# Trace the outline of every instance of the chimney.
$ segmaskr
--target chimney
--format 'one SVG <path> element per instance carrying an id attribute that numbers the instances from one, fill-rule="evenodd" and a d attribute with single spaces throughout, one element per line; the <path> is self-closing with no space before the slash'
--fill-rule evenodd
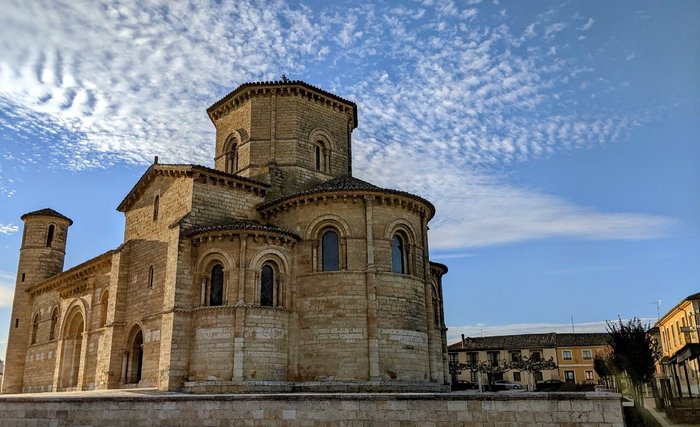
<path id="1" fill-rule="evenodd" d="M 461 334 L 461 343 L 462 343 L 461 347 L 464 348 L 465 346 L 465 338 L 464 334 Z"/>

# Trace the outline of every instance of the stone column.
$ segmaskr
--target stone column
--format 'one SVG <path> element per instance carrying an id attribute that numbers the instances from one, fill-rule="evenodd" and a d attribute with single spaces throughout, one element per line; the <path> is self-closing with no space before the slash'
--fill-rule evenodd
<path id="1" fill-rule="evenodd" d="M 376 269 L 374 257 L 374 243 L 372 226 L 373 222 L 373 198 L 369 196 L 364 197 L 365 207 L 366 239 L 367 266 L 366 267 L 366 285 L 367 319 L 368 351 L 369 366 L 368 366 L 370 380 L 380 380 L 380 375 L 377 329 L 377 314 L 378 310 L 376 298 L 375 280 L 376 274 Z"/>

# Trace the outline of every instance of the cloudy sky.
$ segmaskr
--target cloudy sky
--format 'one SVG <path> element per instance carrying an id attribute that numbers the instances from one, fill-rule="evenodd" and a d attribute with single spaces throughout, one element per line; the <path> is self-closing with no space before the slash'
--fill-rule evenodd
<path id="1" fill-rule="evenodd" d="M 1 1 L 0 36 L 0 324 L 8 325 L 24 213 L 49 206 L 72 218 L 66 262 L 68 268 L 122 243 L 123 217 L 114 209 L 157 154 L 163 162 L 213 164 L 214 130 L 204 109 L 244 81 L 301 79 L 358 103 L 359 127 L 353 135 L 354 175 L 379 185 L 415 192 L 433 201 L 439 211 L 431 223 L 431 258 L 450 266 L 445 282 L 445 311 L 450 336 L 567 330 L 604 330 L 604 320 L 633 316 L 656 319 L 658 299 L 662 314 L 684 297 L 700 290 L 700 49 L 700 3 L 695 1 L 401 1 L 371 2 L 181 1 Z M 0 341 L 6 341 L 7 327 L 0 327 Z"/>

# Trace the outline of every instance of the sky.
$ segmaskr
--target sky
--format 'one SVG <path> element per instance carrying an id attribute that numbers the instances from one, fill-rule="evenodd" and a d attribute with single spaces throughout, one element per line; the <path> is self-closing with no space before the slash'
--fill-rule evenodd
<path id="1" fill-rule="evenodd" d="M 430 224 L 430 258 L 450 267 L 443 283 L 448 342 L 458 337 L 535 332 L 605 331 L 605 321 L 637 316 L 651 323 L 700 286 L 700 1 L 670 1 L 383 1 L 124 1 L 0 0 L 0 207 L 0 350 L 4 355 L 21 237 L 21 214 L 48 206 L 72 218 L 65 267 L 69 268 L 121 244 L 124 216 L 115 209 L 157 155 L 162 163 L 193 163 L 213 167 L 214 129 L 204 110 L 243 82 L 277 80 L 283 75 L 308 82 L 357 103 L 360 126 L 353 133 L 353 175 L 381 186 L 413 192 L 433 202 L 438 212 Z"/>

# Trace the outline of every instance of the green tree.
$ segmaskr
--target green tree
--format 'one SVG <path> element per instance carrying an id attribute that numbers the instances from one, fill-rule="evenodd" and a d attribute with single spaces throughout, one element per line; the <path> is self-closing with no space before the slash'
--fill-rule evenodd
<path id="1" fill-rule="evenodd" d="M 644 326 L 636 316 L 625 323 L 620 319 L 616 322 L 607 322 L 609 337 L 608 342 L 612 350 L 612 365 L 618 370 L 625 373 L 632 383 L 635 404 L 643 408 L 643 402 L 641 389 L 642 385 L 652 380 L 655 370 L 655 363 L 658 357 L 658 344 L 655 339 L 646 332 L 650 326 Z"/>

